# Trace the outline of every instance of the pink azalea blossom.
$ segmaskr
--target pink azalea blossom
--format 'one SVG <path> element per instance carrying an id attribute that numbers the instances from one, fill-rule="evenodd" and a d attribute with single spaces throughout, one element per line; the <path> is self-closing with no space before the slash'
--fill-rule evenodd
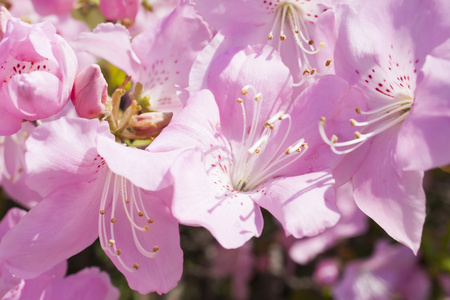
<path id="1" fill-rule="evenodd" d="M 356 261 L 350 263 L 346 266 L 343 277 L 334 287 L 334 295 L 337 300 L 357 299 L 366 300 L 378 300 L 391 299 L 397 294 L 401 299 L 416 300 L 422 300 L 426 299 L 430 287 L 430 283 L 425 273 L 421 270 L 417 264 L 417 257 L 413 255 L 409 249 L 401 245 L 390 245 L 383 241 L 377 243 L 375 252 L 369 259 Z"/>
<path id="2" fill-rule="evenodd" d="M 352 179 L 356 202 L 360 209 L 373 219 L 395 239 L 410 247 L 416 253 L 419 247 L 425 215 L 425 195 L 422 186 L 423 175 L 421 171 L 450 163 L 450 157 L 448 153 L 449 141 L 440 131 L 450 125 L 450 108 L 447 96 L 450 92 L 448 80 L 450 63 L 447 59 L 430 56 L 432 51 L 450 37 L 449 7 L 445 1 L 398 1 L 394 3 L 384 0 L 369 3 L 362 1 L 351 2 L 358 7 L 358 12 L 347 4 L 340 4 L 335 10 L 339 27 L 334 59 L 336 73 L 362 89 L 368 100 L 368 109 L 361 109 L 355 104 L 356 111 L 369 120 L 364 120 L 360 117 L 349 119 L 348 127 L 355 127 L 355 137 L 349 140 L 341 137 L 321 124 L 320 128 L 323 137 L 336 153 L 346 155 L 336 172 L 344 177 L 339 180 L 344 183 L 353 174 Z M 431 31 L 435 34 L 423 34 Z"/>
<path id="3" fill-rule="evenodd" d="M 62 118 L 38 126 L 28 138 L 26 159 L 29 170 L 28 184 L 39 192 L 45 198 L 26 215 L 20 223 L 4 236 L 0 244 L 0 259 L 13 275 L 26 279 L 34 277 L 82 250 L 99 238 L 102 248 L 128 280 L 130 287 L 144 293 L 155 291 L 165 293 L 175 286 L 181 275 L 182 267 L 182 252 L 179 245 L 178 223 L 171 215 L 167 203 L 172 193 L 170 187 L 150 194 L 139 187 L 156 188 L 160 186 L 167 171 L 166 161 L 155 154 L 121 145 L 115 142 L 106 123 L 100 123 L 96 120 Z"/>
<path id="4" fill-rule="evenodd" d="M 77 60 L 73 51 L 67 43 L 60 36 L 56 34 L 54 26 L 49 23 L 42 23 L 31 25 L 12 17 L 7 24 L 6 31 L 0 43 L 0 59 L 2 72 L 0 76 L 0 135 L 11 135 L 19 130 L 23 119 L 28 120 L 36 120 L 46 118 L 60 112 L 69 99 L 76 71 Z"/>
<path id="5" fill-rule="evenodd" d="M 308 99 L 331 98 L 331 92 L 342 97 L 363 97 L 360 93 L 335 76 L 325 77 L 292 101 L 292 78 L 287 67 L 283 65 L 277 52 L 269 46 L 261 47 L 233 48 L 215 59 L 208 70 L 209 74 L 200 78 L 209 78 L 206 87 L 210 90 L 203 90 L 192 95 L 185 108 L 150 146 L 149 151 L 162 152 L 175 149 L 193 149 L 183 153 L 172 166 L 171 173 L 174 177 L 174 198 L 172 208 L 174 214 L 183 224 L 206 227 L 225 249 L 239 247 L 252 237 L 260 235 L 263 224 L 260 206 L 271 212 L 282 224 L 287 234 L 297 237 L 316 235 L 337 222 L 339 218 L 334 198 L 333 179 L 328 168 L 336 158 L 321 140 L 314 126 L 315 102 Z M 348 110 L 336 103 L 346 115 Z"/>
<path id="6" fill-rule="evenodd" d="M 306 264 L 316 257 L 319 254 L 336 245 L 337 242 L 341 239 L 348 238 L 360 235 L 366 232 L 368 228 L 367 216 L 357 207 L 353 195 L 353 191 L 351 182 L 348 183 L 336 189 L 336 203 L 341 214 L 341 217 L 338 223 L 334 226 L 326 230 L 322 233 L 316 236 L 301 239 L 296 241 L 290 246 L 289 253 L 292 260 L 299 264 Z"/>
<path id="7" fill-rule="evenodd" d="M 91 33 L 81 34 L 79 38 L 74 44 L 75 49 L 82 50 L 107 60 L 131 76 L 133 82 L 140 82 L 143 87 L 140 97 L 148 100 L 153 111 L 177 112 L 181 110 L 182 104 L 178 96 L 188 85 L 188 76 L 192 63 L 197 55 L 211 38 L 211 33 L 207 25 L 197 14 L 193 5 L 183 3 L 156 24 L 137 36 L 130 42 L 130 35 L 127 29 L 121 25 L 101 24 Z"/>
<path id="8" fill-rule="evenodd" d="M 290 69 L 294 78 L 294 85 L 301 86 L 306 80 L 310 80 L 323 73 L 330 67 L 331 60 L 325 59 L 316 60 L 316 55 L 329 41 L 315 39 L 317 23 L 321 26 L 332 27 L 333 17 L 330 0 L 289 0 L 273 1 L 251 0 L 225 0 L 219 1 L 197 0 L 197 6 L 203 17 L 226 37 L 226 43 L 232 43 L 239 45 L 248 45 L 265 43 L 278 49 L 284 62 Z"/>

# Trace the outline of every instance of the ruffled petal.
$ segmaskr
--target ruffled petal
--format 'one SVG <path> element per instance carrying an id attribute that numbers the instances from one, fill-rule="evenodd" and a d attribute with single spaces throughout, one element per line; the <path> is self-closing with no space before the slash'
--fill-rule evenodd
<path id="1" fill-rule="evenodd" d="M 301 238 L 305 236 L 313 236 L 336 224 L 341 216 L 335 202 L 335 195 L 333 187 L 334 181 L 330 172 L 316 172 L 309 174 L 272 180 L 264 185 L 265 195 L 256 201 L 259 205 L 268 210 L 282 225 L 287 235 L 292 235 L 297 238 Z"/>

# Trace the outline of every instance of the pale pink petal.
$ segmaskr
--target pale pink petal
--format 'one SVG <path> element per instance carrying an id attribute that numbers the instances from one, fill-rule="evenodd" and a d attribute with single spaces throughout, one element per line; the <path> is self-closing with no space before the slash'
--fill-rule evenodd
<path id="1" fill-rule="evenodd" d="M 46 286 L 41 298 L 43 300 L 59 300 L 57 299 L 74 300 L 82 299 L 85 300 L 112 300 L 119 299 L 119 290 L 111 284 L 108 274 L 95 267 L 90 268 L 86 268 L 79 272 L 58 280 L 54 280 Z"/>
<path id="2" fill-rule="evenodd" d="M 4 103 L 0 103 L 0 135 L 11 135 L 15 133 L 20 130 L 22 122 L 22 118 L 13 114 L 10 113 L 3 104 Z M 5 94 L 4 89 L 0 89 L 0 97 L 2 98 L 6 98 Z"/>
<path id="3" fill-rule="evenodd" d="M 51 73 L 43 71 L 36 71 L 29 74 L 24 74 L 13 76 L 8 83 L 2 90 L 5 90 L 5 105 L 9 111 L 14 111 L 15 115 L 23 119 L 34 120 L 45 118 L 55 114 L 60 111 L 68 98 L 63 102 L 55 101 L 55 99 L 63 100 L 60 96 L 62 87 L 59 79 Z"/>
<path id="4" fill-rule="evenodd" d="M 84 51 L 103 59 L 107 60 L 112 64 L 123 70 L 128 75 L 132 76 L 133 80 L 139 81 L 140 60 L 139 60 L 131 47 L 131 37 L 127 29 L 123 26 L 119 24 L 103 23 L 97 26 L 92 33 L 87 32 L 81 33 L 78 39 L 70 43 L 74 50 Z"/>
<path id="5" fill-rule="evenodd" d="M 314 172 L 314 173 L 292 177 L 288 177 L 274 180 L 267 183 L 261 188 L 265 189 L 265 197 L 262 197 L 256 201 L 259 205 L 268 210 L 281 224 L 285 230 L 286 235 L 292 235 L 297 238 L 316 235 L 324 231 L 325 229 L 335 225 L 341 217 L 335 202 L 335 195 L 333 187 L 334 181 L 331 176 L 330 172 Z"/>
<path id="6" fill-rule="evenodd" d="M 394 152 L 396 144 L 398 129 L 395 127 L 376 137 L 372 141 L 372 146 L 369 153 L 364 162 L 353 178 L 354 197 L 359 208 L 376 222 L 393 238 L 411 248 L 411 249 L 416 254 L 420 246 L 423 225 L 425 218 L 425 195 L 422 186 L 423 172 L 417 171 L 403 171 L 398 168 L 396 164 Z"/>
<path id="7" fill-rule="evenodd" d="M 95 184 L 80 183 L 73 185 L 68 185 L 50 194 L 27 214 L 21 221 L 2 238 L 0 245 L 0 259 L 13 275 L 23 278 L 32 278 L 50 269 L 62 261 L 81 251 L 95 241 L 98 235 L 97 224 L 99 207 L 97 202 L 92 199 L 100 199 L 102 188 L 93 188 Z"/>
<path id="8" fill-rule="evenodd" d="M 97 149 L 99 154 L 104 158 L 107 163 L 109 168 L 115 173 L 124 177 L 131 181 L 136 185 L 147 190 L 153 190 L 163 188 L 170 184 L 170 179 L 165 176 L 169 169 L 171 164 L 181 151 L 179 150 L 160 153 L 154 153 L 125 146 L 117 143 L 113 140 L 105 136 L 98 136 Z"/>
<path id="9" fill-rule="evenodd" d="M 109 132 L 108 125 L 97 120 L 62 118 L 61 119 L 43 124 L 37 127 L 30 136 L 27 141 L 27 145 L 26 162 L 29 169 L 29 175 L 28 184 L 34 189 L 44 196 L 53 190 L 57 187 L 78 182 L 89 182 L 95 180 L 98 176 L 98 170 L 103 163 L 97 152 L 95 142 L 97 135 L 105 135 L 114 138 Z M 76 142 L 73 141 L 74 137 L 76 137 Z"/>
<path id="10" fill-rule="evenodd" d="M 176 160 L 171 169 L 171 173 L 176 176 L 174 186 L 174 194 L 172 210 L 174 215 L 181 223 L 192 226 L 201 226 L 209 230 L 222 246 L 227 249 L 240 247 L 252 237 L 254 236 L 258 237 L 262 233 L 263 222 L 262 215 L 259 207 L 253 200 L 253 193 L 239 193 L 235 194 L 230 190 L 229 194 L 220 192 L 222 191 L 216 186 L 223 183 L 217 181 L 214 183 L 209 179 L 202 162 L 202 154 L 198 151 L 190 151 L 183 154 Z"/>
<path id="11" fill-rule="evenodd" d="M 45 293 L 45 289 L 55 281 L 63 279 L 67 271 L 67 261 L 63 261 L 48 271 L 38 276 L 38 277 L 26 280 L 22 279 L 19 285 L 12 289 L 6 294 L 2 300 L 9 300 L 32 299 L 43 299 L 41 298 Z"/>
<path id="12" fill-rule="evenodd" d="M 143 68 L 141 76 L 141 82 L 144 86 L 144 93 L 148 94 L 151 98 L 152 109 L 162 111 L 179 111 L 182 106 L 177 96 L 175 84 L 182 88 L 186 88 L 188 84 L 188 76 L 193 62 L 197 55 L 206 45 L 211 38 L 211 33 L 207 24 L 197 14 L 193 5 L 185 4 L 181 4 L 169 14 L 169 15 L 156 24 L 134 38 L 132 44 L 133 49 L 142 62 Z"/>
<path id="13" fill-rule="evenodd" d="M 399 132 L 398 142 L 396 150 L 398 162 L 399 166 L 407 170 L 426 170 L 445 165 L 450 163 L 450 140 L 445 133 L 445 129 L 450 127 L 450 103 L 447 98 L 450 93 L 450 72 L 450 61 L 428 56 L 423 67 L 423 78 L 419 83 L 415 95 L 415 101 L 410 113 Z"/>

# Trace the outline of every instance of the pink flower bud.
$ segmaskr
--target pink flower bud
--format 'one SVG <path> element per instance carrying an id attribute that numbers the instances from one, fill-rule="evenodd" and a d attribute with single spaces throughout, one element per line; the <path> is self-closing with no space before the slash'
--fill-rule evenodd
<path id="1" fill-rule="evenodd" d="M 72 101 L 75 107 L 77 113 L 80 117 L 89 119 L 101 117 L 106 113 L 106 103 L 108 99 L 107 88 L 107 84 L 99 66 L 95 64 L 91 64 L 76 76 L 72 93 Z"/>
<path id="2" fill-rule="evenodd" d="M 0 127 L 0 135 L 11 135 L 19 130 L 23 119 L 28 120 L 37 120 L 47 118 L 60 112 L 70 98 L 74 80 L 76 74 L 78 62 L 75 54 L 67 42 L 60 36 L 56 34 L 56 28 L 49 22 L 30 24 L 23 22 L 19 19 L 13 17 L 8 20 L 3 37 L 0 41 L 0 119 L 3 123 Z"/>
<path id="3" fill-rule="evenodd" d="M 8 21 L 12 16 L 8 10 L 4 6 L 0 6 L 0 41 L 2 38 L 6 31 L 6 25 Z"/>
<path id="4" fill-rule="evenodd" d="M 174 113 L 168 112 L 148 112 L 150 113 L 145 113 L 135 116 L 136 122 L 133 123 L 133 127 L 136 135 L 141 136 L 156 137 L 170 122 Z"/>
<path id="5" fill-rule="evenodd" d="M 106 18 L 109 20 L 126 19 L 126 18 L 134 20 L 137 14 L 138 9 L 140 1 L 136 0 L 101 0 L 99 8 Z"/>

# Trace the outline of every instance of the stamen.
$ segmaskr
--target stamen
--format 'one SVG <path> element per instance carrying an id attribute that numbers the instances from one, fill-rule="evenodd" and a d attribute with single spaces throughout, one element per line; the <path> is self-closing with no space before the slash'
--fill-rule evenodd
<path id="1" fill-rule="evenodd" d="M 248 153 L 250 154 L 254 154 L 257 149 L 264 143 L 267 143 L 269 136 L 267 135 L 265 135 L 261 137 L 252 147 L 248 149 Z"/>

